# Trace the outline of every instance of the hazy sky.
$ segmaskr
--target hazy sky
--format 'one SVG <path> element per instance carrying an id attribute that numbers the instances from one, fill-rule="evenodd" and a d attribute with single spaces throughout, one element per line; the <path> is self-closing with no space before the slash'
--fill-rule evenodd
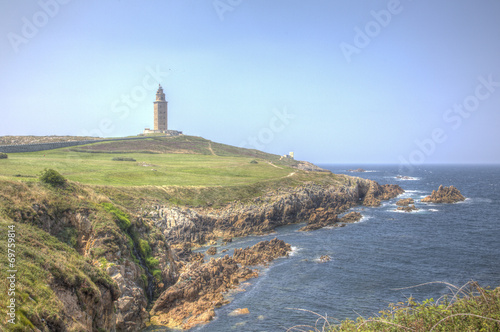
<path id="1" fill-rule="evenodd" d="M 294 151 L 297 159 L 315 162 L 353 163 L 372 162 L 397 163 L 472 162 L 500 162 L 500 1 L 430 0 L 373 1 L 329 0 L 163 0 L 131 1 L 40 0 L 36 1 L 1 1 L 0 6 L 0 135 L 82 135 L 117 136 L 134 135 L 153 125 L 153 104 L 158 83 L 162 84 L 169 102 L 169 127 L 219 142 L 256 148 L 279 155 Z"/>

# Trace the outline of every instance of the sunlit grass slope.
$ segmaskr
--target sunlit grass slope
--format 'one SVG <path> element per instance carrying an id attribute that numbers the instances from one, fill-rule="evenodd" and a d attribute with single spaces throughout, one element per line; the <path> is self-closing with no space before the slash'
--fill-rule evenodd
<path id="1" fill-rule="evenodd" d="M 98 143 L 76 147 L 29 153 L 13 153 L 0 163 L 0 175 L 10 179 L 35 180 L 43 169 L 48 168 L 55 169 L 68 179 L 82 183 L 98 185 L 129 186 L 155 185 L 162 186 L 213 186 L 244 185 L 284 177 L 294 171 L 289 166 L 294 161 L 280 161 L 279 156 L 252 150 L 234 147 L 212 142 L 198 137 L 183 136 L 174 138 L 156 137 L 149 139 Z"/>

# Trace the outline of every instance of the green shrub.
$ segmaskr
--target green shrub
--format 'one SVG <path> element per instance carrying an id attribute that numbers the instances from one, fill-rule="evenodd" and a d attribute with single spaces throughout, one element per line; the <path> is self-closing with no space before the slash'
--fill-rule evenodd
<path id="1" fill-rule="evenodd" d="M 259 163 L 255 160 L 251 160 L 250 163 L 253 164 L 257 164 Z"/>
<path id="2" fill-rule="evenodd" d="M 146 263 L 149 269 L 156 269 L 154 268 L 158 267 L 159 263 L 158 259 L 157 259 L 153 257 L 149 257 L 146 259 Z"/>
<path id="3" fill-rule="evenodd" d="M 9 156 L 5 153 L 0 153 L 0 159 L 7 159 L 8 157 Z"/>
<path id="4" fill-rule="evenodd" d="M 156 281 L 159 283 L 162 281 L 162 274 L 161 270 L 155 269 L 152 274 Z"/>
<path id="5" fill-rule="evenodd" d="M 101 205 L 106 211 L 111 213 L 115 217 L 115 221 L 120 228 L 124 231 L 131 227 L 131 223 L 127 214 L 116 207 L 113 204 L 109 203 L 102 203 Z"/>
<path id="6" fill-rule="evenodd" d="M 67 180 L 58 172 L 52 169 L 43 169 L 45 170 L 41 172 L 40 178 L 39 178 L 41 182 L 48 184 L 52 186 L 57 187 L 63 186 L 65 185 Z"/>
<path id="7" fill-rule="evenodd" d="M 148 242 L 146 240 L 140 239 L 139 242 L 139 248 L 140 252 L 144 258 L 150 256 L 151 252 L 151 249 Z"/>
<path id="8" fill-rule="evenodd" d="M 135 162 L 136 160 L 132 158 L 120 157 L 115 157 L 111 159 L 114 161 L 130 161 Z"/>

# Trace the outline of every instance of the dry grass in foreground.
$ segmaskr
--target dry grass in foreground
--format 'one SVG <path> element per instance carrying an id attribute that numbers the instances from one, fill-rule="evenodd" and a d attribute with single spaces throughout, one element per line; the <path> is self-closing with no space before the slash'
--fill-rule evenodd
<path id="1" fill-rule="evenodd" d="M 432 282 L 446 284 L 451 293 L 436 300 L 432 299 L 425 300 L 421 303 L 415 302 L 411 297 L 405 302 L 400 302 L 396 304 L 390 304 L 388 309 L 381 311 L 379 316 L 368 318 L 360 317 L 355 321 L 349 319 L 332 323 L 328 317 L 303 309 L 294 309 L 311 313 L 318 316 L 315 326 L 303 325 L 292 326 L 286 331 L 323 332 L 346 331 L 446 331 L 500 331 L 500 287 L 493 290 L 482 288 L 476 282 L 472 281 L 460 287 L 443 282 Z M 414 286 L 416 288 L 430 283 Z"/>

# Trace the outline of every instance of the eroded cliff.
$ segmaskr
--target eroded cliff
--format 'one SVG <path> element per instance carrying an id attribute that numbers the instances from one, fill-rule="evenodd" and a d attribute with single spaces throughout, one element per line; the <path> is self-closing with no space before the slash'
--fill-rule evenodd
<path id="1" fill-rule="evenodd" d="M 42 294 L 25 292 L 26 296 L 19 298 L 19 306 L 23 308 L 27 326 L 32 325 L 40 331 L 81 329 L 91 331 L 138 331 L 145 327 L 150 318 L 149 308 L 154 305 L 152 313 L 156 323 L 189 327 L 213 318 L 213 306 L 204 300 L 221 305 L 226 301 L 222 294 L 246 278 L 254 277 L 256 272 L 245 267 L 268 261 L 287 254 L 288 247 L 277 243 L 237 252 L 233 255 L 205 262 L 200 254 L 192 254 L 191 248 L 213 243 L 220 238 L 230 242 L 231 237 L 269 233 L 279 226 L 306 221 L 322 228 L 324 221 L 337 222 L 338 215 L 357 205 L 376 206 L 382 200 L 397 196 L 403 191 L 397 186 L 381 186 L 373 181 L 350 177 L 324 174 L 329 180 L 324 183 L 320 181 L 287 182 L 272 189 L 264 186 L 260 194 L 254 187 L 250 199 L 229 202 L 216 206 L 191 206 L 168 204 L 156 193 L 129 188 L 114 189 L 70 183 L 65 188 L 53 188 L 37 183 L 27 183 L 2 180 L 0 188 L 0 216 L 6 220 L 1 223 L 16 223 L 53 237 L 52 240 L 40 239 L 40 252 L 44 252 L 51 258 L 62 257 L 55 261 L 38 260 L 38 254 L 28 252 L 21 258 L 41 270 L 52 265 L 34 287 L 48 290 Z M 65 268 L 64 255 L 80 263 L 70 269 Z M 179 313 L 192 309 L 196 314 L 186 317 Z M 30 288 L 26 279 L 19 284 L 22 289 Z M 49 249 L 44 249 L 48 240 L 54 243 Z M 188 288 L 185 283 L 185 278 L 192 278 Z M 30 299 L 35 297 L 39 303 L 35 305 Z M 170 298 L 178 299 L 170 304 Z M 360 216 L 350 216 L 355 220 Z M 301 171 L 297 174 L 306 177 Z"/>

